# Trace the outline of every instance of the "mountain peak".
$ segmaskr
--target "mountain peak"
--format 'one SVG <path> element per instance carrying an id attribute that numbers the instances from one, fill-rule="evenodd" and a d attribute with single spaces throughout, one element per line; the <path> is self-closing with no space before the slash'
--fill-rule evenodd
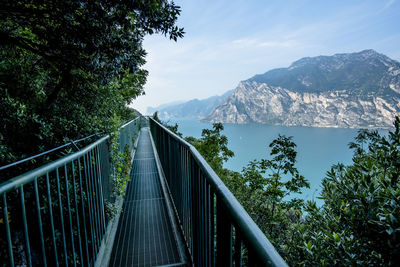
<path id="1" fill-rule="evenodd" d="M 353 53 L 342 53 L 329 56 L 306 57 L 296 61 L 286 68 L 272 70 L 260 75 L 256 75 L 248 80 L 260 83 L 265 83 L 272 86 L 279 86 L 297 92 L 319 92 L 337 90 L 347 90 L 358 93 L 376 92 L 380 94 L 390 93 L 390 84 L 389 80 L 393 80 L 388 72 L 396 73 L 400 68 L 400 63 L 387 57 L 371 49 Z"/>
<path id="2" fill-rule="evenodd" d="M 372 49 L 366 49 L 361 51 L 360 50 L 359 54 L 372 55 L 380 55 L 379 53 Z"/>
<path id="3" fill-rule="evenodd" d="M 323 55 L 312 57 L 305 57 L 298 60 L 292 63 L 289 67 L 289 69 L 294 69 L 308 64 L 329 63 L 330 60 L 332 65 L 333 64 L 345 61 L 354 60 L 360 61 L 367 60 L 373 58 L 381 58 L 390 59 L 384 55 L 379 53 L 372 49 L 367 49 L 359 52 L 349 53 L 338 53 L 331 56 L 327 56 Z"/>

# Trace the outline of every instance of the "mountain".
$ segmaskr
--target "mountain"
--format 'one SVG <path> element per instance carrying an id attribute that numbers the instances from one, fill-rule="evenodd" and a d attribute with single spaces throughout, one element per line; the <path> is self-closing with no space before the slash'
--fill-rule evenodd
<path id="1" fill-rule="evenodd" d="M 174 106 L 187 102 L 185 101 L 174 101 L 172 102 L 160 105 L 156 107 L 148 107 L 147 110 L 147 114 L 152 114 L 157 111 Z"/>
<path id="2" fill-rule="evenodd" d="M 210 122 L 239 123 L 260 123 L 277 125 L 296 126 L 370 128 L 387 128 L 393 125 L 394 117 L 400 115 L 400 63 L 372 50 L 365 50 L 357 53 L 339 54 L 331 56 L 323 56 L 302 58 L 286 68 L 275 69 L 241 82 L 230 97 L 213 110 L 204 120 Z"/>
<path id="3" fill-rule="evenodd" d="M 158 110 L 160 119 L 163 119 L 198 119 L 202 119 L 209 115 L 215 108 L 230 96 L 234 92 L 231 90 L 220 96 L 213 96 L 206 99 L 201 100 L 195 99 L 185 102 L 176 104 L 165 104 L 155 108 L 148 108 L 147 113 L 151 114 Z"/>

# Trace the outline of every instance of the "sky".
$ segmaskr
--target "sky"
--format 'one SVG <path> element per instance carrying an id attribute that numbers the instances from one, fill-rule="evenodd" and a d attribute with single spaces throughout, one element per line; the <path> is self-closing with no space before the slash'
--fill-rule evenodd
<path id="1" fill-rule="evenodd" d="M 179 101 L 187 101 L 195 98 L 202 99 L 221 94 L 236 87 L 240 81 L 245 80 L 257 74 L 264 73 L 274 68 L 287 67 L 293 62 L 301 58 L 340 53 L 356 52 L 367 49 L 373 49 L 400 62 L 400 0 L 285 0 L 175 0 L 176 5 L 181 6 L 182 12 L 177 24 L 186 31 L 184 38 L 174 42 L 162 35 L 152 35 L 145 38 L 143 45 L 147 53 L 145 67 L 149 72 L 144 94 L 132 102 L 131 106 L 145 114 L 148 106 L 156 107 L 162 104 Z"/>

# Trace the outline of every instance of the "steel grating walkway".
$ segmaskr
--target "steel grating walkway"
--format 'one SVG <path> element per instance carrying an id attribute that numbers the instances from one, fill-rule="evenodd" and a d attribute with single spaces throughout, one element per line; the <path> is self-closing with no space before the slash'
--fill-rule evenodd
<path id="1" fill-rule="evenodd" d="M 148 128 L 141 129 L 141 131 L 131 173 L 131 180 L 128 185 L 127 192 L 117 230 L 110 260 L 109 266 L 156 266 L 169 265 L 178 266 L 181 261 L 178 251 L 176 241 L 169 216 L 161 185 L 158 171 Z"/>

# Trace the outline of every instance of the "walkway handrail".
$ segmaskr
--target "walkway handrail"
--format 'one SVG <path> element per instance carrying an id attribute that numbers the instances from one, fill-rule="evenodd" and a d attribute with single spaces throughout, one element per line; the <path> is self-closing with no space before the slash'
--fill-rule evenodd
<path id="1" fill-rule="evenodd" d="M 247 260 L 248 266 L 287 266 L 284 261 L 270 242 L 233 195 L 196 149 L 190 144 L 156 121 L 150 118 L 150 128 L 171 193 L 187 244 L 192 255 L 195 266 L 232 266 L 233 260 L 236 266 L 241 266 L 243 253 L 242 244 L 247 251 Z M 216 208 L 216 230 L 214 223 L 215 215 Z M 213 246 L 216 235 L 216 250 Z"/>
<path id="2" fill-rule="evenodd" d="M 51 153 L 57 151 L 61 149 L 72 145 L 76 146 L 79 142 L 83 141 L 98 135 L 99 134 L 92 134 L 92 135 L 75 140 L 57 147 L 51 149 L 32 156 L 28 157 L 12 163 L 6 165 L 0 166 L 0 170 L 3 170 L 26 162 L 37 158 Z"/>
<path id="3" fill-rule="evenodd" d="M 0 259 L 4 262 L 8 261 L 11 266 L 18 265 L 53 266 L 66 265 L 93 266 L 100 248 L 106 229 L 109 217 L 106 213 L 106 205 L 114 200 L 110 178 L 113 168 L 111 161 L 109 147 L 110 136 L 107 135 L 76 152 L 6 181 L 0 185 L 0 224 L 1 240 L 5 241 L 0 243 Z M 124 151 L 126 145 L 131 151 L 134 141 L 133 137 L 139 133 L 141 116 L 121 126 L 119 139 L 120 151 Z M 16 248 L 23 247 L 23 251 Z"/>
<path id="4" fill-rule="evenodd" d="M 13 178 L 6 181 L 0 185 L 0 195 L 19 188 L 21 186 L 29 183 L 33 181 L 38 177 L 42 176 L 54 170 L 59 167 L 71 162 L 85 155 L 94 148 L 100 144 L 108 140 L 110 136 L 106 135 L 108 136 L 103 137 L 95 142 L 87 146 L 81 150 L 72 154 L 68 155 L 57 160 L 35 169 Z"/>

